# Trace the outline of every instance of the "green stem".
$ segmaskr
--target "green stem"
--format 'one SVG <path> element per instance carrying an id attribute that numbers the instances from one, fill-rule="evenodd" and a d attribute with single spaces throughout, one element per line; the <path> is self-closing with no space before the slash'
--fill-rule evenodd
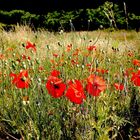
<path id="1" fill-rule="evenodd" d="M 98 121 L 97 112 L 97 106 L 96 101 L 97 103 L 97 97 L 95 95 L 94 102 L 94 106 L 95 108 L 94 112 L 96 127 L 97 125 L 97 119 Z M 97 131 L 95 127 L 94 132 L 95 130 L 94 135 L 94 140 L 98 139 L 97 138 Z"/>

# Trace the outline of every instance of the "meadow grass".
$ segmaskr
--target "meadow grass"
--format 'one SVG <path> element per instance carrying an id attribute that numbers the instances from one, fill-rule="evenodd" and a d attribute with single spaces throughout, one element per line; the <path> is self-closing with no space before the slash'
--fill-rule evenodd
<path id="1" fill-rule="evenodd" d="M 139 75 L 140 59 L 140 32 L 120 30 L 116 31 L 104 30 L 73 32 L 65 33 L 61 34 L 57 33 L 52 33 L 45 30 L 32 31 L 28 26 L 16 26 L 14 31 L 5 32 L 4 30 L 0 30 L 0 98 L 0 136 L 1 138 L 33 140 L 53 140 L 58 139 L 63 140 L 67 139 L 74 140 L 95 140 L 136 139 L 140 139 L 140 87 Z M 66 84 L 66 88 L 62 96 L 58 98 L 51 96 L 46 86 L 46 82 L 54 69 L 60 72 L 59 78 Z M 69 81 L 75 82 L 73 81 L 78 80 L 82 83 L 83 91 L 86 97 L 82 102 L 78 104 L 73 102 L 66 97 L 67 90 L 69 87 Z M 90 75 L 95 75 L 103 79 L 105 83 L 105 90 L 101 91 L 98 96 L 89 94 L 86 88 L 87 84 L 87 80 Z M 24 82 L 28 79 L 27 83 L 30 84 L 25 88 L 18 88 L 16 79 L 21 70 L 26 70 L 29 75 L 23 74 L 20 80 Z M 26 48 L 27 42 L 31 43 L 33 47 Z M 115 83 L 120 86 L 115 87 Z M 134 79 L 131 78 L 135 75 Z M 123 88 L 121 89 L 120 84 Z"/>

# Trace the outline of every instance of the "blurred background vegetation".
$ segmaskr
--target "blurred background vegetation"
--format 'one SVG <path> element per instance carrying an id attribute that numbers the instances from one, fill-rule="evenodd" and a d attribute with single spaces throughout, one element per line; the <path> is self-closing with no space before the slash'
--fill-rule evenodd
<path id="1" fill-rule="evenodd" d="M 11 29 L 14 25 L 18 24 L 21 25 L 29 25 L 33 29 L 44 28 L 50 31 L 59 31 L 62 29 L 65 31 L 69 31 L 74 27 L 73 29 L 77 31 L 92 30 L 96 30 L 99 28 L 110 28 L 108 27 L 119 29 L 134 29 L 139 30 L 140 22 L 140 16 L 138 8 L 138 3 L 136 0 L 130 1 L 131 0 L 126 0 L 126 2 L 120 1 L 122 0 L 107 1 L 103 0 L 102 2 L 97 0 L 90 0 L 86 1 L 82 0 L 80 2 L 76 0 L 67 1 L 55 0 L 50 1 L 48 0 L 41 0 L 37 2 L 31 0 L 27 2 L 26 2 L 22 0 L 16 1 L 18 0 L 1 0 L 0 3 L 0 27 L 5 28 L 3 29 L 7 30 Z"/>

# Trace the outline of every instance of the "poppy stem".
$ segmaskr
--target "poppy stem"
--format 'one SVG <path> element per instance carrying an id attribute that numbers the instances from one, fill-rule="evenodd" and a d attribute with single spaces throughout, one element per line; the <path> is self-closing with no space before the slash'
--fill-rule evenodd
<path id="1" fill-rule="evenodd" d="M 96 105 L 97 101 L 97 97 L 95 95 L 94 100 L 94 105 L 95 109 L 94 110 L 94 114 L 96 126 L 97 126 L 97 119 L 98 121 L 97 112 L 97 103 Z M 97 130 L 98 129 L 94 128 L 94 132 L 95 130 L 94 135 L 94 140 L 96 140 L 97 136 Z"/>
<path id="2" fill-rule="evenodd" d="M 2 71 L 2 94 L 4 94 L 4 61 L 5 60 L 1 59 Z M 2 38 L 1 37 L 2 47 L 2 56 L 4 53 L 4 43 Z"/>
<path id="3" fill-rule="evenodd" d="M 4 61 L 5 60 L 1 59 L 1 63 L 2 69 L 1 67 L 2 75 L 2 92 L 1 93 L 3 97 L 4 95 L 4 80 L 5 82 L 4 77 Z M 3 56 L 4 52 L 4 43 L 2 38 L 0 38 L 0 39 L 2 46 L 2 52 L 1 50 Z M 4 111 L 5 105 L 4 97 L 2 101 L 3 109 Z"/>

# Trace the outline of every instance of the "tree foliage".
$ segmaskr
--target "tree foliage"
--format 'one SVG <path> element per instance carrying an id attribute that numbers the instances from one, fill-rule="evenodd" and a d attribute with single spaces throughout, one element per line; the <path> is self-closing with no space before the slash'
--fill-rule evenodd
<path id="1" fill-rule="evenodd" d="M 0 22 L 2 23 L 9 24 L 18 24 L 16 23 L 22 24 L 26 24 L 30 25 L 35 28 L 45 28 L 51 31 L 58 31 L 59 29 L 63 29 L 67 31 L 71 31 L 72 25 L 75 30 L 93 30 L 97 29 L 101 26 L 105 28 L 110 28 L 108 27 L 119 29 L 124 29 L 128 28 L 133 29 L 139 26 L 140 16 L 136 15 L 133 13 L 125 13 L 124 9 L 115 3 L 106 1 L 103 5 L 100 5 L 99 7 L 92 9 L 88 8 L 86 9 L 70 10 L 64 11 L 66 10 L 61 10 L 49 12 L 47 12 L 44 14 L 38 14 L 30 13 L 29 11 L 19 10 L 6 11 L 0 10 Z"/>

